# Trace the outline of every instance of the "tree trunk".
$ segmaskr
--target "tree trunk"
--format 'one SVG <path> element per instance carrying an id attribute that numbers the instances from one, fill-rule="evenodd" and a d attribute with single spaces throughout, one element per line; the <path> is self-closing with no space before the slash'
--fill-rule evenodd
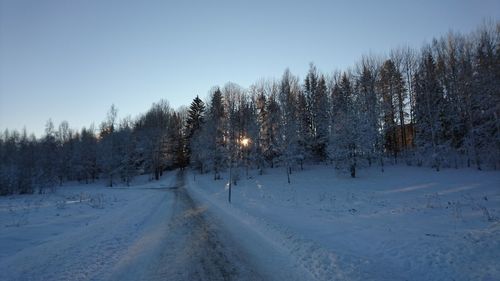
<path id="1" fill-rule="evenodd" d="M 290 183 L 290 170 L 291 168 L 290 167 L 286 167 L 287 173 L 287 179 L 289 185 Z"/>

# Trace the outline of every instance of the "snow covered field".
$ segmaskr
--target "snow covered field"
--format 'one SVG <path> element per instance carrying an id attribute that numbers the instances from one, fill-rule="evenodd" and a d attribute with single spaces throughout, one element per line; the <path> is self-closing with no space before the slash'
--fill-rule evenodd
<path id="1" fill-rule="evenodd" d="M 87 185 L 64 186 L 58 189 L 56 193 L 37 195 L 24 195 L 0 197 L 0 280 L 108 280 L 113 268 L 119 265 L 125 255 L 132 259 L 135 253 L 131 252 L 131 246 L 143 239 L 152 231 L 151 227 L 156 226 L 158 221 L 168 210 L 166 203 L 171 200 L 164 188 L 173 184 L 175 173 L 170 173 L 160 182 L 148 182 L 143 178 L 139 178 L 134 187 L 126 188 L 104 188 L 102 183 Z M 151 244 L 155 241 L 145 241 Z"/>
<path id="2" fill-rule="evenodd" d="M 331 166 L 307 166 L 304 171 L 293 172 L 291 185 L 287 184 L 285 171 L 281 168 L 267 170 L 263 176 L 255 175 L 256 171 L 250 171 L 248 180 L 244 175 L 233 189 L 232 205 L 227 203 L 226 180 L 213 181 L 211 174 L 201 175 L 190 171 L 181 182 L 176 172 L 167 173 L 159 182 L 149 182 L 146 177 L 138 177 L 131 187 L 104 188 L 102 183 L 87 185 L 67 185 L 50 194 L 0 197 L 0 280 L 500 280 L 500 173 L 491 171 L 481 172 L 465 169 L 436 172 L 430 169 L 401 166 L 387 167 L 383 174 L 377 169 L 362 170 L 357 179 L 335 174 Z"/>
<path id="3" fill-rule="evenodd" d="M 356 180 L 334 173 L 332 166 L 311 166 L 292 175 L 292 184 L 287 184 L 285 170 L 281 169 L 268 169 L 263 176 L 256 176 L 253 170 L 249 180 L 244 175 L 233 189 L 232 205 L 227 204 L 226 180 L 214 181 L 211 175 L 192 174 L 188 177 L 191 191 L 200 202 L 204 202 L 224 221 L 232 221 L 233 233 L 245 236 L 235 221 L 246 225 L 251 229 L 270 240 L 284 251 L 317 280 L 500 280 L 500 173 L 492 171 L 481 172 L 467 169 L 436 171 L 430 169 L 401 166 L 387 167 L 383 174 L 377 169 L 362 170 Z"/>
<path id="4" fill-rule="evenodd" d="M 0 280 L 194 280 L 307 280 L 307 272 L 294 268 L 295 264 L 285 252 L 277 252 L 271 248 L 248 252 L 247 244 L 240 242 L 240 237 L 226 233 L 224 225 L 212 216 L 210 210 L 196 204 L 187 193 L 183 177 L 176 172 L 170 172 L 157 182 L 149 182 L 144 177 L 137 179 L 131 187 L 104 188 L 102 183 L 87 185 L 70 185 L 59 188 L 56 193 L 37 195 L 19 195 L 0 198 Z M 241 240 L 255 239 L 254 245 L 266 245 L 262 237 L 253 236 L 250 229 L 245 229 L 249 234 Z M 263 263 L 267 258 L 271 263 Z M 282 266 L 277 271 L 276 265 Z"/>

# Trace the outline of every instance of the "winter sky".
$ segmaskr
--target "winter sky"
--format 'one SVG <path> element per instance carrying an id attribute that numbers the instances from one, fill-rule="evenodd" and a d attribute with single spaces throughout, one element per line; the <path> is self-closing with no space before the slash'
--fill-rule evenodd
<path id="1" fill-rule="evenodd" d="M 303 78 L 311 61 L 323 72 L 349 68 L 365 53 L 386 54 L 393 47 L 407 45 L 418 48 L 424 43 L 451 30 L 463 32 L 472 31 L 486 19 L 500 20 L 500 0 L 495 0 L 357 1 L 260 1 L 187 1 L 99 0 L 0 0 L 0 130 L 26 128 L 40 136 L 48 119 L 52 118 L 56 125 L 66 119 L 72 128 L 80 128 L 93 122 L 97 125 L 103 120 L 110 105 L 114 103 L 119 109 L 119 117 L 134 116 L 147 110 L 152 103 L 164 98 L 175 108 L 188 104 L 197 93 L 204 98 L 211 87 L 231 81 L 246 87 L 261 78 L 280 77 L 286 67 Z"/>

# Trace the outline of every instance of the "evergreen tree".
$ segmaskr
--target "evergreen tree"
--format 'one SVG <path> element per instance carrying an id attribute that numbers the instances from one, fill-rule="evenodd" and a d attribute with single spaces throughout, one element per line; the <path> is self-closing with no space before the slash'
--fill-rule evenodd
<path id="1" fill-rule="evenodd" d="M 367 61 L 363 61 L 361 68 L 361 72 L 356 84 L 357 98 L 357 105 L 359 108 L 359 124 L 358 124 L 360 131 L 360 152 L 367 160 L 369 165 L 371 165 L 374 159 L 378 158 L 381 153 L 381 140 L 379 131 L 380 129 L 379 115 L 380 117 L 380 105 L 376 90 L 376 79 L 374 74 Z"/>
<path id="2" fill-rule="evenodd" d="M 311 63 L 309 71 L 304 82 L 304 88 L 307 101 L 310 118 L 309 120 L 310 136 L 312 141 L 310 149 L 316 159 L 322 161 L 326 159 L 326 151 L 328 140 L 328 99 L 325 79 L 323 75 L 318 75 L 316 67 Z"/>
<path id="3" fill-rule="evenodd" d="M 227 157 L 225 127 L 225 113 L 222 94 L 221 90 L 217 87 L 213 92 L 208 112 L 207 129 L 203 131 L 207 136 L 202 138 L 206 140 L 206 146 L 209 152 L 210 158 L 209 165 L 214 173 L 214 179 L 220 179 L 220 173 L 224 166 Z"/>
<path id="4" fill-rule="evenodd" d="M 441 111 L 443 103 L 443 96 L 442 89 L 436 77 L 436 65 L 430 50 L 423 55 L 422 60 L 415 78 L 415 84 L 416 98 L 415 103 L 416 137 L 417 145 L 419 149 L 421 159 L 430 159 L 430 164 L 438 170 L 440 169 L 442 161 L 442 149 L 439 137 L 441 133 L 442 127 Z"/>
<path id="5" fill-rule="evenodd" d="M 281 119 L 281 115 L 280 106 L 278 100 L 278 86 L 276 82 L 272 82 L 267 85 L 268 86 L 266 90 L 268 95 L 266 102 L 266 107 L 267 117 L 264 124 L 265 132 L 265 140 L 263 144 L 263 153 L 264 157 L 269 165 L 273 168 L 280 157 L 282 153 L 280 147 Z"/>
<path id="6" fill-rule="evenodd" d="M 476 48 L 475 67 L 475 71 L 473 74 L 473 85 L 474 89 L 472 97 L 472 123 L 474 138 L 474 148 L 476 156 L 476 164 L 478 169 L 482 169 L 483 162 L 497 168 L 500 164 L 500 83 L 497 75 L 499 66 L 495 63 L 497 62 L 498 51 L 494 49 L 499 45 L 495 43 L 495 34 L 485 26 L 479 32 L 479 36 Z"/>
<path id="7" fill-rule="evenodd" d="M 185 161 L 194 165 L 199 168 L 201 165 L 199 157 L 195 154 L 192 153 L 192 144 L 199 135 L 200 130 L 204 123 L 205 105 L 203 101 L 197 96 L 192 102 L 189 108 L 186 123 L 186 141 L 186 150 L 187 158 Z"/>
<path id="8" fill-rule="evenodd" d="M 268 123 L 267 103 L 267 99 L 265 93 L 263 85 L 262 84 L 254 87 L 256 98 L 257 121 L 258 129 L 258 134 L 257 141 L 256 145 L 257 153 L 256 163 L 260 174 L 262 174 L 265 166 L 264 152 L 267 146 L 268 142 L 268 135 L 267 135 L 269 131 L 267 127 Z"/>
<path id="9" fill-rule="evenodd" d="M 311 140 L 311 129 L 310 125 L 311 125 L 310 117 L 307 104 L 307 100 L 304 91 L 298 91 L 297 98 L 297 121 L 298 155 L 298 159 L 303 170 L 303 161 L 309 157 L 309 144 Z"/>
<path id="10" fill-rule="evenodd" d="M 171 168 L 178 167 L 182 169 L 187 165 L 187 155 L 185 149 L 183 130 L 183 121 L 181 115 L 178 113 L 174 112 L 170 120 L 168 139 L 168 148 L 167 152 L 168 158 L 168 166 Z"/>
<path id="11" fill-rule="evenodd" d="M 285 164 L 287 175 L 287 180 L 290 184 L 290 175 L 292 171 L 292 168 L 297 160 L 298 150 L 298 140 L 297 135 L 298 131 L 297 118 L 296 114 L 297 112 L 297 99 L 299 88 L 298 79 L 292 75 L 288 69 L 286 69 L 281 80 L 279 96 L 280 100 L 282 117 L 281 124 L 282 131 L 281 136 L 281 150 L 283 153 L 283 160 Z"/>
<path id="12" fill-rule="evenodd" d="M 350 80 L 346 73 L 344 73 L 339 83 L 334 90 L 332 104 L 332 125 L 331 144 L 329 151 L 330 156 L 335 162 L 335 167 L 342 171 L 348 171 L 353 179 L 356 175 L 356 171 L 358 164 L 359 142 L 358 113 L 354 103 L 353 88 Z"/>

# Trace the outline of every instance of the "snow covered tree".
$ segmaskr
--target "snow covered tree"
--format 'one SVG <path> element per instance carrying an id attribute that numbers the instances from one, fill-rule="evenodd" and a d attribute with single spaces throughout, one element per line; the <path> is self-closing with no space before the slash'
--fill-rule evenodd
<path id="1" fill-rule="evenodd" d="M 429 50 L 424 53 L 417 73 L 415 77 L 415 98 L 416 141 L 419 149 L 421 159 L 430 159 L 431 165 L 439 171 L 443 157 L 441 143 L 439 138 L 442 128 L 441 110 L 443 105 L 443 94 L 441 85 L 438 82 L 436 75 L 436 66 L 432 54 Z"/>
<path id="2" fill-rule="evenodd" d="M 244 128 L 243 132 L 241 132 L 241 136 L 247 139 L 246 141 L 247 143 L 243 146 L 244 160 L 246 168 L 246 173 L 247 179 L 249 176 L 248 169 L 255 165 L 258 161 L 260 157 L 258 154 L 260 153 L 259 146 L 259 135 L 260 127 L 258 122 L 257 103 L 254 96 L 241 96 L 240 113 L 240 118 L 243 120 Z"/>
<path id="3" fill-rule="evenodd" d="M 254 94 L 254 97 L 256 105 L 256 123 L 258 127 L 258 136 L 254 137 L 256 141 L 255 145 L 257 150 L 256 155 L 255 161 L 260 174 L 262 174 L 264 170 L 265 164 L 265 160 L 263 152 L 266 146 L 268 138 L 267 137 L 268 129 L 267 131 L 268 120 L 268 114 L 266 104 L 267 106 L 267 99 L 265 93 L 264 86 L 263 82 L 252 87 L 251 90 Z"/>
<path id="4" fill-rule="evenodd" d="M 358 164 L 359 142 L 358 113 L 354 103 L 353 88 L 350 79 L 345 72 L 338 84 L 333 91 L 332 98 L 332 131 L 329 152 L 330 156 L 335 162 L 335 167 L 342 171 L 348 171 L 353 179 L 356 175 L 356 171 Z"/>
<path id="5" fill-rule="evenodd" d="M 206 121 L 201 139 L 203 140 L 200 144 L 199 148 L 206 149 L 208 154 L 206 158 L 206 162 L 205 166 L 209 167 L 213 171 L 215 180 L 220 179 L 220 173 L 224 166 L 227 156 L 225 118 L 226 114 L 225 113 L 221 89 L 217 87 L 212 90 L 210 101 L 207 112 Z"/>
<path id="6" fill-rule="evenodd" d="M 239 86 L 233 83 L 227 83 L 223 88 L 224 106 L 226 115 L 224 126 L 225 142 L 227 157 L 223 161 L 229 165 L 227 166 L 231 168 L 234 166 L 238 167 L 241 160 L 239 139 L 241 138 L 242 126 L 239 114 L 239 107 L 238 100 L 242 94 L 241 89 Z M 235 185 L 239 175 L 238 170 L 233 171 L 233 181 Z"/>
<path id="7" fill-rule="evenodd" d="M 433 41 L 432 48 L 436 58 L 436 78 L 442 88 L 443 94 L 443 101 L 441 109 L 441 117 L 442 129 L 439 136 L 440 142 L 443 149 L 443 166 L 449 166 L 453 165 L 458 168 L 460 154 L 464 154 L 465 149 L 464 144 L 465 128 L 466 130 L 464 115 L 465 111 L 463 97 L 461 93 L 461 81 L 459 81 L 459 75 L 460 71 L 459 58 L 460 51 L 458 46 L 461 40 L 452 34 L 448 34 L 448 37 Z"/>
<path id="8" fill-rule="evenodd" d="M 274 167 L 281 154 L 280 151 L 279 135 L 281 123 L 280 124 L 281 117 L 279 99 L 278 101 L 279 85 L 274 81 L 266 80 L 262 80 L 251 87 L 252 98 L 253 102 L 255 121 L 251 126 L 255 126 L 251 131 L 249 128 L 249 134 L 252 139 L 255 152 L 254 160 L 261 174 L 263 173 L 266 166 Z"/>
<path id="9" fill-rule="evenodd" d="M 266 85 L 265 90 L 267 95 L 265 109 L 267 113 L 267 117 L 264 124 L 264 138 L 262 144 L 262 152 L 268 164 L 273 168 L 281 156 L 282 152 L 280 148 L 281 122 L 281 115 L 280 106 L 278 101 L 279 85 L 274 81 L 269 81 Z"/>
<path id="10" fill-rule="evenodd" d="M 475 67 L 475 71 L 473 74 L 473 81 L 474 93 L 472 96 L 472 123 L 475 142 L 474 143 L 476 154 L 476 163 L 478 170 L 488 164 L 494 167 L 500 166 L 500 87 L 498 59 L 498 44 L 498 34 L 496 34 L 486 26 L 480 29 L 476 46 Z M 499 32 L 497 27 L 497 33 Z"/>
<path id="11" fill-rule="evenodd" d="M 185 139 L 183 133 L 184 121 L 180 113 L 173 112 L 171 119 L 170 117 L 169 132 L 167 138 L 168 145 L 167 152 L 167 159 L 168 163 L 167 167 L 171 168 L 178 167 L 182 169 L 184 168 L 187 162 L 187 158 L 186 154 L 184 141 Z"/>
<path id="12" fill-rule="evenodd" d="M 359 147 L 360 153 L 368 162 L 371 167 L 373 161 L 381 156 L 382 148 L 382 140 L 380 132 L 381 127 L 380 116 L 380 109 L 381 107 L 378 94 L 376 91 L 376 77 L 375 73 L 377 70 L 375 65 L 367 59 L 364 59 L 361 64 L 358 70 L 360 72 L 356 84 L 356 91 L 357 101 L 356 105 L 359 109 L 358 125 L 359 131 Z"/>
<path id="13" fill-rule="evenodd" d="M 281 140 L 280 140 L 283 159 L 287 174 L 287 180 L 290 184 L 290 175 L 292 171 L 292 167 L 295 165 L 299 151 L 298 148 L 298 139 L 297 135 L 298 131 L 297 116 L 297 97 L 300 90 L 300 86 L 298 82 L 298 78 L 292 75 L 288 69 L 286 69 L 282 77 L 280 85 L 279 98 L 281 106 L 281 113 L 282 117 L 281 122 Z"/>
<path id="14" fill-rule="evenodd" d="M 150 173 L 152 179 L 159 179 L 165 169 L 182 168 L 189 163 L 203 173 L 213 170 L 215 179 L 219 179 L 221 172 L 228 167 L 257 167 L 262 174 L 265 167 L 285 166 L 289 180 L 293 166 L 300 164 L 301 169 L 304 160 L 323 161 L 329 157 L 339 170 L 348 171 L 355 178 L 357 169 L 378 159 L 383 166 L 384 156 L 391 155 L 396 161 L 403 156 L 409 165 L 415 159 L 419 165 L 430 165 L 438 170 L 445 167 L 475 166 L 479 169 L 500 168 L 500 23 L 486 23 L 475 32 L 465 36 L 454 32 L 435 39 L 419 53 L 408 47 L 391 50 L 389 58 L 365 57 L 352 73 L 337 72 L 326 78 L 311 64 L 303 83 L 287 69 L 279 81 L 261 80 L 247 89 L 230 82 L 221 89 L 213 88 L 206 104 L 196 95 L 189 108 L 173 110 L 165 99 L 153 104 L 147 112 L 133 120 L 129 117 L 122 120 L 118 128 L 116 107 L 112 106 L 97 132 L 93 125 L 88 129 L 72 130 L 64 120 L 56 131 L 52 121 L 47 122 L 45 135 L 38 139 L 25 131 L 6 131 L 0 135 L 0 195 L 20 193 L 44 192 L 67 180 L 90 181 L 104 178 L 111 187 L 119 177 L 128 185 L 136 174 Z"/>
<path id="15" fill-rule="evenodd" d="M 307 99 L 305 95 L 304 91 L 300 90 L 297 95 L 297 114 L 296 112 L 297 120 L 297 133 L 298 149 L 297 147 L 298 155 L 298 159 L 302 170 L 303 168 L 303 163 L 305 159 L 309 158 L 310 154 L 309 145 L 312 140 L 311 137 L 311 124 L 309 111 L 307 103 Z"/>
<path id="16" fill-rule="evenodd" d="M 153 104 L 151 108 L 142 116 L 136 121 L 135 128 L 138 132 L 138 147 L 143 163 L 144 169 L 150 172 L 152 177 L 156 180 L 159 180 L 167 166 L 167 157 L 168 133 L 171 117 L 173 112 L 167 100 L 161 100 L 158 102 Z"/>
<path id="17" fill-rule="evenodd" d="M 122 119 L 120 123 L 119 129 L 116 133 L 117 148 L 120 158 L 120 162 L 117 168 L 117 173 L 125 184 L 129 186 L 134 177 L 138 174 L 138 163 L 137 146 L 137 142 L 136 135 L 133 130 L 133 123 L 130 117 Z"/>
<path id="18" fill-rule="evenodd" d="M 310 116 L 311 139 L 312 137 L 311 150 L 316 159 L 322 161 L 326 159 L 326 151 L 328 143 L 328 123 L 329 119 L 328 112 L 329 107 L 327 93 L 326 82 L 324 76 L 318 74 L 315 66 L 311 63 L 309 71 L 304 82 L 304 90 L 308 103 L 308 107 Z"/>

